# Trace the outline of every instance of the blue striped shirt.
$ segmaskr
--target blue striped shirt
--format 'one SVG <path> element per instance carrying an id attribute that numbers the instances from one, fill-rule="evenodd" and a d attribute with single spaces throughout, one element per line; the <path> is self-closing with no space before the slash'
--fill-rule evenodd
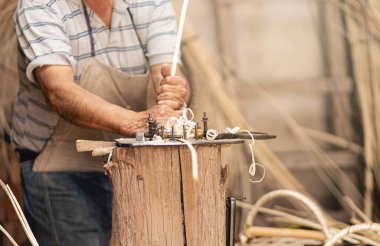
<path id="1" fill-rule="evenodd" d="M 70 65 L 73 69 L 75 82 L 79 81 L 86 65 L 91 57 L 91 48 L 89 34 L 84 15 L 82 0 L 19 0 L 19 4 L 14 15 L 14 25 L 19 45 L 18 64 L 20 79 L 20 87 L 14 107 L 12 137 L 13 141 L 18 148 L 26 148 L 37 152 L 41 151 L 52 133 L 60 117 L 51 111 L 33 74 L 35 68 L 45 65 Z M 91 9 L 87 8 L 94 37 L 96 58 L 105 64 L 131 74 L 141 74 L 146 72 L 149 66 L 171 62 L 174 51 L 176 35 L 176 17 L 170 0 L 114 0 L 111 27 L 107 28 L 99 17 Z M 136 29 L 133 28 L 132 22 L 127 10 L 128 6 L 131 11 Z M 138 42 L 140 38 L 142 45 Z"/>

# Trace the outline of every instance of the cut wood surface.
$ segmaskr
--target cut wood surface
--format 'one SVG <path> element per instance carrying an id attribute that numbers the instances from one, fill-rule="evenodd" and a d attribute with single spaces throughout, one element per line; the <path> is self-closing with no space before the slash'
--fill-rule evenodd
<path id="1" fill-rule="evenodd" d="M 110 246 L 136 245 L 176 245 L 200 246 L 205 245 L 226 245 L 226 200 L 224 186 L 226 176 L 222 178 L 221 153 L 221 146 L 211 145 L 209 146 L 197 146 L 199 170 L 199 179 L 196 183 L 192 178 L 191 154 L 188 148 L 184 146 L 142 147 L 119 147 L 114 150 L 112 162 L 105 167 L 113 186 L 112 235 Z"/>

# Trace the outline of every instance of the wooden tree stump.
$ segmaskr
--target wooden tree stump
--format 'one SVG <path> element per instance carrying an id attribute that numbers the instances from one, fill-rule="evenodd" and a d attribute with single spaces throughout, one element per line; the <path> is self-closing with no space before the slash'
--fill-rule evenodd
<path id="1" fill-rule="evenodd" d="M 132 147 L 120 147 L 115 149 L 113 153 L 112 164 L 106 166 L 106 170 L 112 183 L 113 189 L 112 234 L 110 245 L 115 246 L 155 245 L 159 246 L 166 245 L 208 246 L 213 245 L 219 246 L 226 245 L 226 199 L 224 183 L 227 175 L 221 164 L 221 145 L 204 145 L 197 146 L 199 179 L 196 183 L 192 177 L 191 153 L 186 146 Z"/>

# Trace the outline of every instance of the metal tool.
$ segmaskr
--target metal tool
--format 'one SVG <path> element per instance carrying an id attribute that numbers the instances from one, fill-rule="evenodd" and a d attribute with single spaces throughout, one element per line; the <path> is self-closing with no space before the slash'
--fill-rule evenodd
<path id="1" fill-rule="evenodd" d="M 136 133 L 136 141 L 141 142 L 145 141 L 145 138 L 144 133 L 140 132 Z"/>
<path id="2" fill-rule="evenodd" d="M 169 139 L 173 141 L 179 138 L 183 138 L 187 139 L 188 135 L 184 126 L 183 129 L 183 134 L 176 134 L 173 126 L 170 130 L 165 130 L 164 126 L 158 127 L 156 120 L 149 114 L 147 119 L 148 123 L 148 132 L 136 134 L 136 140 L 141 142 L 148 140 L 152 141 L 155 135 L 159 135 L 163 139 Z M 215 140 L 232 139 L 251 139 L 251 134 L 255 140 L 262 140 L 273 139 L 277 137 L 275 135 L 261 132 L 252 131 L 250 133 L 242 131 L 237 133 L 219 132 Z M 211 141 L 206 139 L 207 132 L 208 128 L 208 117 L 205 111 L 202 118 L 203 124 L 203 130 L 199 125 L 199 123 L 192 129 L 191 134 L 194 134 L 194 140 L 198 142 L 201 138 L 206 141 Z"/>
<path id="3" fill-rule="evenodd" d="M 157 133 L 157 123 L 153 118 L 151 114 L 149 112 L 148 119 L 148 133 L 146 136 L 145 134 L 143 135 L 151 140 L 153 140 L 154 135 Z"/>
<path id="4" fill-rule="evenodd" d="M 165 130 L 164 126 L 161 126 L 160 129 L 160 135 L 163 140 L 165 136 L 165 134 L 164 130 Z"/>
<path id="5" fill-rule="evenodd" d="M 217 137 L 215 138 L 218 139 L 234 139 L 238 138 L 243 139 L 250 139 L 252 138 L 250 134 L 247 132 L 245 132 L 241 131 L 243 132 L 233 133 L 219 132 Z M 255 140 L 263 140 L 272 139 L 276 138 L 276 135 L 260 132 L 256 132 L 252 131 L 254 132 L 250 132 Z"/>
<path id="6" fill-rule="evenodd" d="M 183 137 L 186 141 L 187 137 L 186 127 L 184 124 L 183 126 Z"/>
<path id="7" fill-rule="evenodd" d="M 199 136 L 198 135 L 199 123 L 197 122 L 195 126 L 195 135 L 194 133 L 195 137 L 195 140 L 198 140 Z"/>
<path id="8" fill-rule="evenodd" d="M 174 126 L 172 126 L 171 129 L 171 138 L 169 139 L 174 140 L 175 140 L 175 133 Z"/>
<path id="9" fill-rule="evenodd" d="M 207 138 L 208 124 L 208 118 L 206 114 L 206 112 L 203 113 L 203 119 L 202 117 L 203 123 L 203 138 L 205 139 Z"/>
<path id="10" fill-rule="evenodd" d="M 236 213 L 236 199 L 231 197 L 229 197 L 227 198 L 226 207 L 226 238 L 226 245 L 229 246 L 233 246 L 234 244 L 235 223 Z"/>

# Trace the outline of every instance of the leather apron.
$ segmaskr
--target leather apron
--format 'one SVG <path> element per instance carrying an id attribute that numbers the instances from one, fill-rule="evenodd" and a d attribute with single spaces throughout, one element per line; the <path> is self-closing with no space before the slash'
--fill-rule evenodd
<path id="1" fill-rule="evenodd" d="M 148 73 L 140 75 L 131 75 L 120 71 L 116 69 L 103 64 L 95 58 L 95 52 L 93 35 L 88 13 L 84 3 L 83 8 L 91 42 L 91 49 L 92 57 L 86 66 L 78 85 L 92 93 L 97 95 L 109 102 L 134 111 L 142 111 L 147 109 L 148 96 L 150 98 L 149 102 L 152 103 L 152 99 L 153 85 L 148 85 L 149 77 Z M 92 157 L 90 153 L 78 153 L 75 148 L 76 139 L 111 141 L 122 136 L 108 132 L 82 128 L 70 123 L 64 119 L 60 118 L 52 134 L 44 148 L 35 161 L 33 167 L 33 171 L 38 172 L 44 172 L 83 171 L 87 172 L 94 171 L 104 172 L 101 158 Z M 128 9 L 129 14 L 134 27 L 133 17 Z M 106 115 L 109 117 L 119 117 L 116 115 Z M 138 38 L 141 46 L 142 46 L 141 40 Z"/>

